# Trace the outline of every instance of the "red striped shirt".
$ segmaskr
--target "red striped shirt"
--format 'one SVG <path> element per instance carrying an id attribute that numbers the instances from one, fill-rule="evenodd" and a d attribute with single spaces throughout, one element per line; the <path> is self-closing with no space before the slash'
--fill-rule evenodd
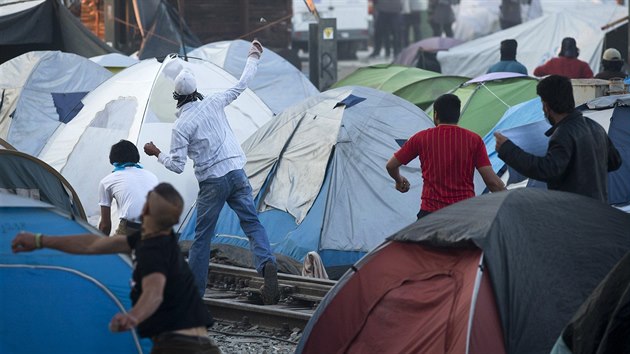
<path id="1" fill-rule="evenodd" d="M 418 132 L 407 141 L 394 155 L 399 162 L 405 165 L 419 156 L 421 164 L 423 183 L 421 210 L 432 212 L 462 200 L 470 198 L 475 196 L 473 180 L 474 169 L 491 165 L 483 142 L 478 134 L 454 125 L 438 125 L 437 127 Z"/>

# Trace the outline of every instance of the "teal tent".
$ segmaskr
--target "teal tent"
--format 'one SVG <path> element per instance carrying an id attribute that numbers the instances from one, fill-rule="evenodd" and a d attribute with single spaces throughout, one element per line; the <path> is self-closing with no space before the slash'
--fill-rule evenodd
<path id="1" fill-rule="evenodd" d="M 108 323 L 115 314 L 127 310 L 131 307 L 129 295 L 132 266 L 129 257 L 125 255 L 103 255 L 97 256 L 71 255 L 47 249 L 27 253 L 11 254 L 11 241 L 20 230 L 44 233 L 48 235 L 61 235 L 99 232 L 82 221 L 77 221 L 49 204 L 9 194 L 0 194 L 0 276 L 1 282 L 0 291 L 0 353 L 24 354 L 31 353 L 149 353 L 151 343 L 147 340 L 140 340 L 135 332 L 113 333 L 108 330 Z"/>

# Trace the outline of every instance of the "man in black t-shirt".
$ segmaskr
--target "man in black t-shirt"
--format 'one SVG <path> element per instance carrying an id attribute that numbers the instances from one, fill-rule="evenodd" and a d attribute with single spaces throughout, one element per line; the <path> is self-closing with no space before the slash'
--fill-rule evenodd
<path id="1" fill-rule="evenodd" d="M 217 354 L 221 352 L 214 342 L 208 338 L 206 328 L 207 310 L 198 294 L 192 274 L 179 249 L 172 227 L 178 223 L 183 207 L 183 198 L 170 184 L 162 183 L 149 192 L 142 213 L 142 231 L 128 236 L 103 237 L 91 234 L 64 236 L 47 236 L 25 232 L 19 233 L 12 242 L 13 253 L 32 251 L 36 249 L 49 248 L 69 253 L 86 254 L 132 253 L 133 269 L 131 297 L 133 306 L 128 312 L 115 314 L 109 325 L 110 330 L 114 332 L 127 331 L 137 327 L 140 336 L 151 338 L 153 342 L 153 353 L 192 353 Z"/>

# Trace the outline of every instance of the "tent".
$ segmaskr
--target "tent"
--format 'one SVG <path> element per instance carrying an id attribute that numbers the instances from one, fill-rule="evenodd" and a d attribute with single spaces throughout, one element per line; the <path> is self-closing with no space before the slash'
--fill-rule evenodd
<path id="1" fill-rule="evenodd" d="M 500 19 L 499 21 L 501 0 L 460 0 L 460 4 L 457 8 L 455 14 L 457 21 L 453 24 L 454 37 L 466 41 L 485 36 L 500 30 Z M 545 12 L 561 11 L 561 9 L 571 5 L 565 1 L 551 0 L 530 0 L 526 2 L 521 2 L 521 12 L 522 22 L 526 22 L 542 16 L 544 7 Z M 593 2 L 602 0 L 573 0 L 573 2 L 580 2 L 583 4 L 588 1 Z M 540 3 L 544 1 L 544 6 Z"/>
<path id="2" fill-rule="evenodd" d="M 428 70 L 433 70 L 437 72 L 442 72 L 436 58 L 437 52 L 447 50 L 464 42 L 461 40 L 449 37 L 430 37 L 421 40 L 410 45 L 403 49 L 396 57 L 393 62 L 393 64 L 420 68 Z"/>
<path id="3" fill-rule="evenodd" d="M 401 170 L 413 184 L 410 192 L 403 194 L 396 191 L 385 167 L 386 162 L 400 146 L 398 140 L 409 139 L 415 132 L 434 126 L 426 114 L 414 105 L 394 95 L 373 89 L 359 86 L 338 88 L 324 92 L 288 109 L 264 126 L 242 145 L 248 160 L 245 167 L 260 212 L 259 217 L 269 236 L 273 252 L 289 256 L 301 262 L 308 252 L 315 251 L 319 253 L 330 276 L 335 278 L 335 267 L 343 270 L 384 240 L 386 236 L 416 219 L 422 185 L 419 181 L 419 163 L 417 159 Z M 223 208 L 211 243 L 216 244 L 224 243 L 249 249 L 248 241 L 240 227 L 237 215 L 228 207 Z M 194 239 L 195 215 L 185 223 L 180 239 Z"/>
<path id="4" fill-rule="evenodd" d="M 159 62 L 155 59 L 147 59 L 122 71 L 103 83 L 82 100 L 84 107 L 74 119 L 48 141 L 39 157 L 56 169 L 75 187 L 84 205 L 90 223 L 97 224 L 100 213 L 98 202 L 98 185 L 100 180 L 112 171 L 108 158 L 110 147 L 121 139 L 126 139 L 137 145 L 140 151 L 146 142 L 152 141 L 164 151 L 170 150 L 171 129 L 176 116 L 176 105 L 172 95 L 175 77 L 184 67 L 193 72 L 196 77 L 199 92 L 206 95 L 225 90 L 236 84 L 237 80 L 228 73 L 211 63 L 191 58 L 186 62 L 174 56 L 170 56 Z M 242 142 L 272 117 L 272 113 L 252 91 L 248 89 L 226 109 L 228 119 L 238 139 Z M 188 161 L 184 172 L 179 176 L 158 163 L 156 158 L 147 156 L 141 151 L 141 164 L 157 175 L 159 180 L 173 184 L 185 199 L 185 210 L 191 207 L 196 199 L 198 188 L 193 169 L 192 161 Z"/>
<path id="5" fill-rule="evenodd" d="M 564 37 L 574 37 L 580 50 L 580 59 L 589 63 L 592 70 L 598 73 L 606 34 L 622 24 L 621 22 L 602 30 L 602 27 L 628 16 L 628 7 L 602 4 L 581 4 L 579 6 L 565 6 L 562 11 L 548 13 L 539 18 L 462 44 L 448 51 L 439 52 L 437 57 L 441 65 L 442 73 L 447 74 L 474 77 L 485 73 L 489 67 L 500 60 L 500 54 L 499 50 L 500 42 L 506 39 L 514 39 L 518 41 L 517 60 L 527 67 L 530 74 L 537 67 L 549 59 L 558 55 L 561 42 Z"/>
<path id="6" fill-rule="evenodd" d="M 183 54 L 193 48 L 200 47 L 201 43 L 195 34 L 192 32 L 174 6 L 169 1 L 159 0 L 132 0 L 137 22 L 142 38 L 142 43 L 138 55 L 138 59 L 144 59 L 156 57 L 163 57 L 171 53 L 176 53 Z"/>
<path id="7" fill-rule="evenodd" d="M 5 139 L 20 151 L 37 156 L 55 130 L 71 121 L 82 108 L 81 99 L 105 80 L 111 77 L 112 73 L 85 58 L 75 54 L 52 51 L 39 51 L 23 54 L 0 65 L 0 91 L 2 98 L 0 102 L 0 137 Z"/>
<path id="8" fill-rule="evenodd" d="M 436 98 L 443 94 L 452 90 L 470 79 L 467 78 L 455 76 L 443 76 L 437 73 L 425 70 L 396 65 L 382 64 L 360 68 L 345 78 L 334 84 L 332 88 L 355 85 L 375 88 L 383 91 L 388 92 L 405 99 L 423 109 L 428 108 Z"/>
<path id="9" fill-rule="evenodd" d="M 399 231 L 353 266 L 326 295 L 307 324 L 297 348 L 296 353 L 355 353 L 374 352 L 439 353 L 548 354 L 563 327 L 588 295 L 630 248 L 630 219 L 623 212 L 587 197 L 569 193 L 531 189 L 517 190 L 489 194 L 463 201 L 442 209 Z"/>
<path id="10" fill-rule="evenodd" d="M 511 73 L 493 73 L 483 75 L 462 84 L 451 92 L 461 99 L 461 113 L 459 125 L 476 133 L 483 137 L 494 127 L 508 109 L 513 106 L 536 97 L 536 87 L 538 80 L 521 74 Z M 431 114 L 432 106 L 427 113 Z"/>
<path id="11" fill-rule="evenodd" d="M 85 220 L 86 216 L 78 196 L 68 181 L 55 170 L 42 161 L 30 155 L 11 149 L 0 149 L 0 192 L 3 198 L 6 193 L 16 194 L 45 202 L 54 206 L 75 218 L 79 218 Z"/>
<path id="12" fill-rule="evenodd" d="M 630 95 L 616 95 L 611 96 L 603 96 L 590 101 L 578 108 L 584 115 L 600 124 L 607 132 L 612 142 L 621 155 L 623 163 L 619 169 L 608 174 L 608 198 L 610 204 L 623 205 L 630 203 L 630 164 L 624 163 L 630 160 Z M 545 155 L 548 144 L 548 138 L 542 133 L 551 127 L 545 119 L 542 110 L 531 110 L 529 117 L 523 120 L 523 116 L 505 116 L 501 122 L 511 121 L 514 127 L 503 131 L 506 136 L 510 138 L 519 146 L 525 150 L 536 155 Z M 510 168 L 508 171 L 510 175 L 510 183 L 522 182 L 525 178 Z M 526 185 L 546 188 L 545 184 L 537 181 L 529 180 Z M 535 122 L 525 125 L 514 123 L 516 121 L 528 121 Z M 534 100 L 528 104 L 533 107 L 539 104 Z M 494 146 L 492 140 L 488 139 L 486 144 Z M 498 162 L 493 159 L 493 163 Z"/>
<path id="13" fill-rule="evenodd" d="M 28 0 L 24 1 L 4 1 L 0 3 L 0 64 L 24 53 L 41 50 L 59 50 L 88 57 L 110 53 L 117 51 L 103 42 L 91 32 L 66 8 L 57 0 Z"/>
<path id="14" fill-rule="evenodd" d="M 278 114 L 287 108 L 319 93 L 318 89 L 309 81 L 307 77 L 292 64 L 271 50 L 266 49 L 261 57 L 257 74 L 250 84 L 250 88 L 267 104 L 274 114 Z M 200 47 L 191 51 L 188 55 L 208 60 L 222 68 L 234 76 L 239 77 L 245 65 L 249 48 L 251 43 L 241 39 L 236 40 L 215 42 Z"/>
<path id="15" fill-rule="evenodd" d="M 138 59 L 127 56 L 117 53 L 111 53 L 109 54 L 102 55 L 89 58 L 92 61 L 107 69 L 113 73 L 117 73 L 130 66 L 135 64 L 139 62 Z"/>
<path id="16" fill-rule="evenodd" d="M 147 340 L 139 340 L 135 332 L 113 333 L 108 330 L 108 323 L 115 314 L 132 308 L 129 296 L 132 267 L 129 257 L 125 255 L 109 255 L 93 256 L 71 255 L 47 249 L 29 253 L 12 254 L 10 250 L 13 237 L 21 230 L 44 233 L 48 235 L 62 235 L 82 233 L 99 233 L 94 228 L 65 214 L 46 203 L 12 195 L 0 195 L 0 256 L 0 278 L 2 282 L 0 289 L 0 352 L 5 353 L 150 353 L 151 342 Z"/>
<path id="17" fill-rule="evenodd" d="M 608 198 L 610 204 L 617 204 L 621 205 L 630 203 L 630 95 L 625 95 L 621 96 L 604 96 L 591 101 L 579 107 L 582 111 L 584 115 L 599 123 L 607 132 L 610 139 L 619 152 L 623 161 L 622 165 L 619 169 L 608 174 Z"/>
<path id="18" fill-rule="evenodd" d="M 628 253 L 619 262 L 580 307 L 563 331 L 551 354 L 619 353 L 625 353 L 630 347 L 630 326 L 628 320 L 628 312 L 630 308 L 630 253 Z"/>

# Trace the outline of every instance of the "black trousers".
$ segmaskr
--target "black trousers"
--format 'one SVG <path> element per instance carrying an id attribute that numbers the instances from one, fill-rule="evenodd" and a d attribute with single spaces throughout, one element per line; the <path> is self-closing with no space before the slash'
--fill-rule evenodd
<path id="1" fill-rule="evenodd" d="M 402 48 L 406 47 L 410 44 L 409 35 L 409 29 L 412 29 L 413 37 L 411 44 L 421 40 L 421 32 L 420 28 L 421 22 L 421 15 L 419 11 L 416 12 L 412 12 L 408 14 L 403 15 L 402 27 L 401 36 Z"/>
<path id="2" fill-rule="evenodd" d="M 400 24 L 402 16 L 396 13 L 392 13 L 378 12 L 375 27 L 375 37 L 374 54 L 378 55 L 384 45 L 387 57 L 391 54 L 390 50 L 393 49 L 393 54 L 396 55 L 400 52 L 401 48 L 401 37 L 400 39 L 401 24 Z"/>
<path id="3" fill-rule="evenodd" d="M 452 23 L 439 23 L 431 22 L 431 26 L 433 30 L 433 35 L 437 37 L 441 36 L 443 32 L 445 33 L 446 37 L 453 37 Z"/>

